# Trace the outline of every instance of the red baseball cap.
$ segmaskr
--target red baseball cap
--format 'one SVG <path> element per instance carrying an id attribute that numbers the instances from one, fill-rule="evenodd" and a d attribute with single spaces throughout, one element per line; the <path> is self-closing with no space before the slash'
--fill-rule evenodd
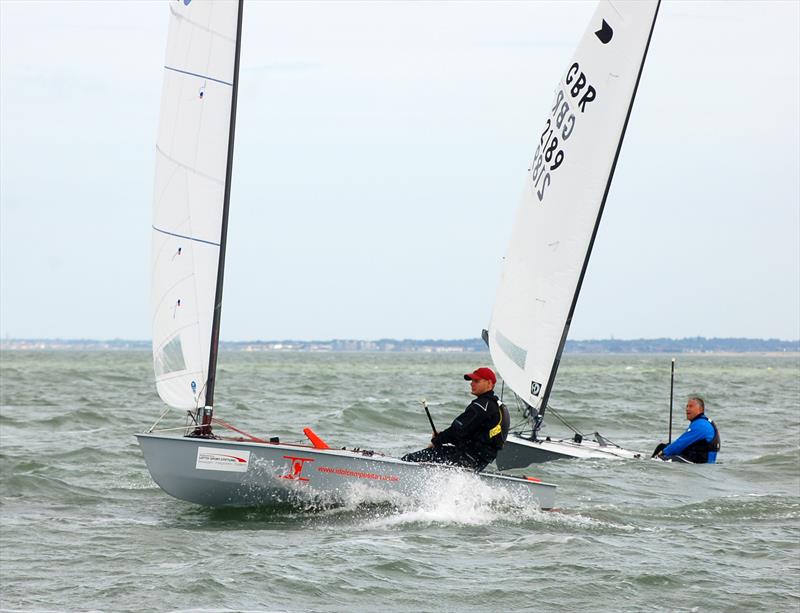
<path id="1" fill-rule="evenodd" d="M 463 375 L 465 380 L 486 380 L 490 381 L 494 384 L 496 384 L 496 375 L 490 368 L 482 367 L 477 369 L 471 373 Z"/>

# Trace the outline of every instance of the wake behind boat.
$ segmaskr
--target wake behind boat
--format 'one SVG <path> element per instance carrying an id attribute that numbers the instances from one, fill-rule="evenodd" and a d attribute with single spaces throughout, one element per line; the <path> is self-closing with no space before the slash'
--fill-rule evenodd
<path id="1" fill-rule="evenodd" d="M 242 0 L 170 2 L 170 21 L 157 148 L 152 247 L 153 353 L 157 392 L 167 405 L 187 412 L 190 422 L 188 428 L 137 435 L 147 466 L 155 482 L 171 495 L 190 502 L 212 506 L 250 506 L 297 500 L 321 500 L 327 504 L 341 502 L 365 487 L 382 495 L 411 497 L 424 495 L 431 483 L 456 476 L 476 475 L 460 468 L 407 462 L 371 451 L 356 449 L 332 449 L 309 433 L 314 445 L 288 444 L 254 438 L 224 439 L 214 433 L 214 394 L 220 327 L 224 265 L 233 158 L 242 19 Z M 502 490 L 520 502 L 553 508 L 556 486 L 531 478 L 482 473 L 474 477 L 484 484 Z"/>
<path id="2" fill-rule="evenodd" d="M 592 440 L 577 436 L 571 440 L 541 440 L 540 432 L 614 172 L 658 12 L 659 0 L 601 1 L 556 90 L 527 177 L 506 256 L 489 328 L 484 334 L 497 372 L 523 404 L 523 414 L 528 422 L 527 432 L 512 432 L 495 461 L 501 470 L 562 458 L 632 458 L 640 455 L 615 446 L 598 434 Z"/>

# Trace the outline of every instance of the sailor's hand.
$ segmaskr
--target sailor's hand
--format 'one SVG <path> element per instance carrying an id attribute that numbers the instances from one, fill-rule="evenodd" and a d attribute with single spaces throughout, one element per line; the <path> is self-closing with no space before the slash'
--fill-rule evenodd
<path id="1" fill-rule="evenodd" d="M 657 457 L 661 457 L 663 451 L 667 446 L 668 445 L 662 442 L 658 444 L 653 453 L 651 456 L 653 458 Z"/>

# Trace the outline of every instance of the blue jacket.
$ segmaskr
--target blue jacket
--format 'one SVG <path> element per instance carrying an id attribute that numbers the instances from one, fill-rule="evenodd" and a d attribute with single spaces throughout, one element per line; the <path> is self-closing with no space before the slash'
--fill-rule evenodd
<path id="1" fill-rule="evenodd" d="M 702 413 L 691 421 L 687 429 L 679 438 L 663 449 L 662 453 L 663 457 L 667 458 L 673 456 L 683 456 L 686 451 L 694 451 L 701 447 L 702 452 L 708 449 L 707 463 L 716 463 L 717 450 L 711 450 L 712 443 L 717 436 L 717 430 L 704 413 Z"/>

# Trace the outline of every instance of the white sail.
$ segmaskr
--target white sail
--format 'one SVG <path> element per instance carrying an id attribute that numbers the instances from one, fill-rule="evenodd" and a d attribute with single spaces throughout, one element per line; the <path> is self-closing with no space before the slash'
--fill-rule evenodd
<path id="1" fill-rule="evenodd" d="M 537 136 L 539 141 L 526 182 L 507 253 L 489 329 L 489 344 L 493 362 L 504 380 L 521 399 L 537 409 L 548 397 L 556 371 L 616 161 L 657 12 L 658 0 L 601 1 L 557 88 L 544 124 Z"/>
<path id="2" fill-rule="evenodd" d="M 212 325 L 220 250 L 229 137 L 233 100 L 234 67 L 237 38 L 238 2 L 227 0 L 170 0 L 170 19 L 158 137 L 154 197 L 152 259 L 153 355 L 158 393 L 165 402 L 174 407 L 189 409 L 204 405 L 212 339 Z"/>

